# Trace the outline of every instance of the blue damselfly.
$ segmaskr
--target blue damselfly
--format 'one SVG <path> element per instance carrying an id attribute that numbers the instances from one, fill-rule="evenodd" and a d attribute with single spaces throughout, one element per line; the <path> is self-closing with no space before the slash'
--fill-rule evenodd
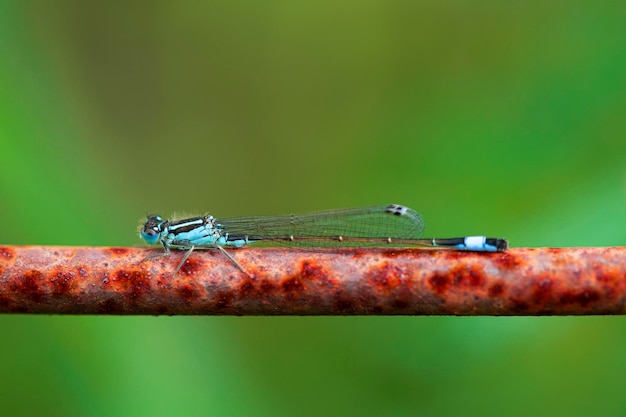
<path id="1" fill-rule="evenodd" d="M 456 238 L 420 238 L 425 226 L 423 218 L 416 210 L 400 205 L 393 204 L 368 207 L 324 211 L 301 215 L 265 216 L 256 216 L 218 219 L 208 215 L 173 221 L 166 220 L 158 215 L 150 215 L 141 229 L 140 236 L 149 244 L 161 243 L 167 256 L 172 248 L 188 250 L 175 271 L 174 276 L 195 249 L 217 248 L 245 274 L 245 271 L 224 248 L 239 248 L 256 243 L 265 243 L 277 246 L 314 247 L 405 246 L 417 246 L 458 250 L 486 252 L 497 252 L 506 250 L 509 244 L 505 239 L 480 236 L 472 236 Z"/>

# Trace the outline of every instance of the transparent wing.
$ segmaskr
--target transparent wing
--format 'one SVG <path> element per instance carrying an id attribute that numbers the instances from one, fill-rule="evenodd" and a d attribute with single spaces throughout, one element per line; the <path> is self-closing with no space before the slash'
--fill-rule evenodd
<path id="1" fill-rule="evenodd" d="M 377 206 L 316 212 L 302 215 L 258 216 L 221 219 L 216 219 L 216 226 L 224 233 L 229 233 L 229 239 L 246 238 L 253 240 L 283 240 L 287 237 L 292 236 L 296 238 L 293 244 L 297 246 L 307 246 L 321 244 L 325 246 L 324 242 L 340 237 L 369 238 L 392 238 L 415 239 L 421 235 L 424 229 L 424 221 L 421 215 L 415 210 L 400 205 L 383 205 Z M 298 242 L 297 238 L 306 238 Z"/>

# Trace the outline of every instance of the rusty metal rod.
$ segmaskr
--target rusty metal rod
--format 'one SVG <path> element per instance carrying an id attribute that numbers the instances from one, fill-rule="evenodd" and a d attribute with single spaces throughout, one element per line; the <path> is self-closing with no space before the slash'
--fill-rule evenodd
<path id="1" fill-rule="evenodd" d="M 218 250 L 194 251 L 175 277 L 171 275 L 185 252 L 175 252 L 167 257 L 145 259 L 159 253 L 160 249 L 111 247 L 74 247 L 2 246 L 0 250 L 0 313 L 200 315 L 574 315 L 626 313 L 626 247 L 511 249 L 502 253 L 476 253 L 439 250 L 407 249 L 303 249 L 249 248 L 229 251 L 249 275 L 244 274 Z"/>

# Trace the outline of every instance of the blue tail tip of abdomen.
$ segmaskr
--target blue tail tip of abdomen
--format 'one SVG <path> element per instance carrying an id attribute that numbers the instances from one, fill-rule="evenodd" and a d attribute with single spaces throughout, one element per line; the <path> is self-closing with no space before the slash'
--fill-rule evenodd
<path id="1" fill-rule="evenodd" d="M 495 252 L 500 252 L 505 251 L 508 247 L 508 242 L 506 239 L 496 238 L 488 238 L 484 236 L 467 236 L 464 243 L 465 250 L 472 251 Z"/>

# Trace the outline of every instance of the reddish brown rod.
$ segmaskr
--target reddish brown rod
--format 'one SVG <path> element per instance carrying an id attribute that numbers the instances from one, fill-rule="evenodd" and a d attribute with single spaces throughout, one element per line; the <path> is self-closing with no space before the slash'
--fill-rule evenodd
<path id="1" fill-rule="evenodd" d="M 577 315 L 626 313 L 626 247 L 511 249 L 502 253 L 475 253 L 444 250 L 402 249 L 301 249 L 249 248 L 229 251 L 248 274 L 243 273 L 218 250 L 195 251 L 176 275 L 172 274 L 185 252 L 174 252 L 168 257 L 145 259 L 159 253 L 161 249 L 105 247 L 74 247 L 0 246 L 0 313 L 199 315 Z"/>

